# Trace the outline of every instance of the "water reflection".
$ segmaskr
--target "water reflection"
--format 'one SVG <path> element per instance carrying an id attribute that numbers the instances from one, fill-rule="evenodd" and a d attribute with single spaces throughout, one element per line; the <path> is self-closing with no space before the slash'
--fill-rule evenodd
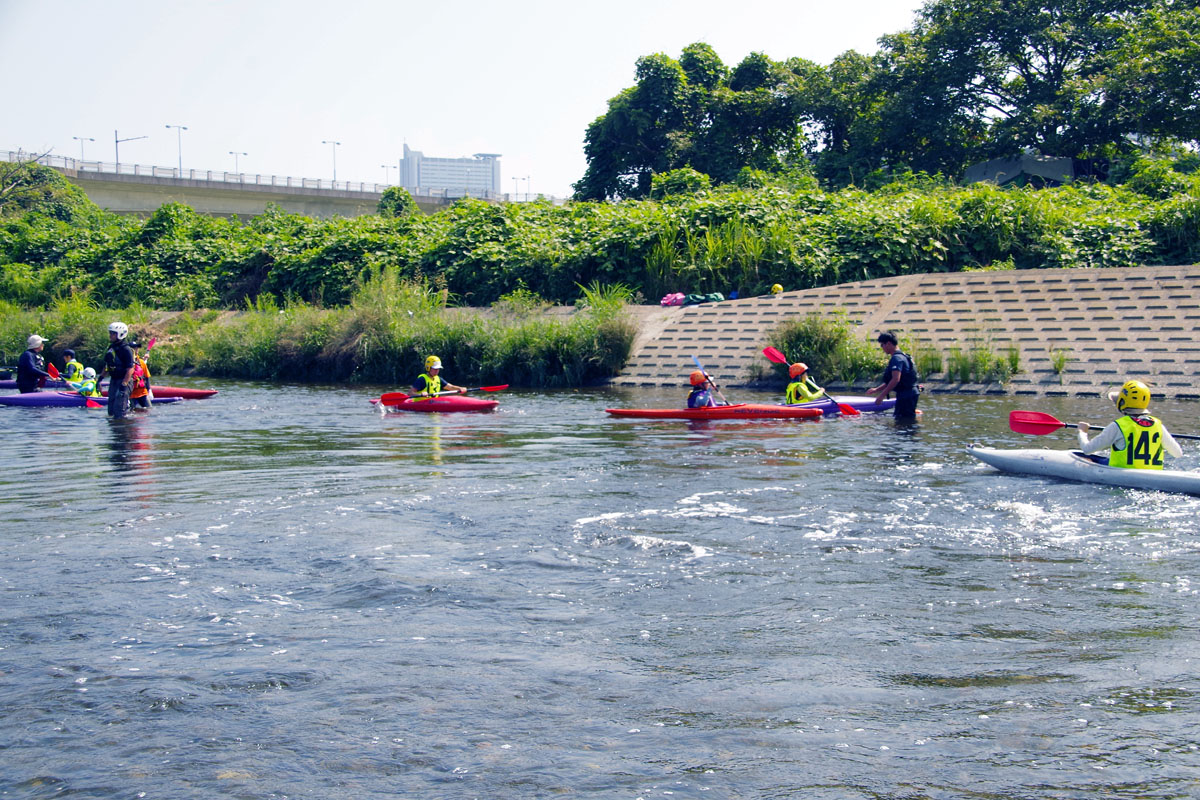
<path id="1" fill-rule="evenodd" d="M 148 421 L 136 416 L 109 420 L 110 436 L 106 445 L 110 463 L 124 485 L 135 493 L 136 498 L 144 502 L 150 502 L 156 498 L 153 470 L 153 443 Z"/>

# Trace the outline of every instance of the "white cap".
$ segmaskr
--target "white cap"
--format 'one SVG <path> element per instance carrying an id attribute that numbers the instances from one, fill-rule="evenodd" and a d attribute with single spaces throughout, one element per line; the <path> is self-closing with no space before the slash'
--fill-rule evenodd
<path id="1" fill-rule="evenodd" d="M 27 348 L 35 348 L 44 344 L 44 338 L 36 334 L 28 336 L 27 344 Z"/>

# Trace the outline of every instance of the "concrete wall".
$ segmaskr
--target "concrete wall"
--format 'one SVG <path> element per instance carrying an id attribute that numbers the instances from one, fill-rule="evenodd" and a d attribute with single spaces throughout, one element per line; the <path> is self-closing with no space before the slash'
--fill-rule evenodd
<path id="1" fill-rule="evenodd" d="M 148 216 L 164 204 L 171 202 L 183 203 L 200 213 L 215 216 L 235 216 L 245 219 L 262 213 L 269 203 L 275 203 L 287 211 L 316 218 L 351 217 L 375 213 L 380 193 L 293 187 L 278 187 L 148 176 L 64 171 L 65 177 L 80 188 L 99 206 L 115 213 Z M 428 214 L 445 207 L 450 201 L 440 198 L 415 198 L 423 211 Z"/>

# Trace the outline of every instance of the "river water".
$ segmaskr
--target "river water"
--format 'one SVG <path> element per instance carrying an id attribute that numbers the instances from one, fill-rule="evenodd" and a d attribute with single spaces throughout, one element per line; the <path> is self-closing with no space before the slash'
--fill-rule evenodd
<path id="1" fill-rule="evenodd" d="M 925 396 L 920 424 L 898 428 L 890 417 L 698 423 L 609 419 L 605 406 L 678 406 L 683 390 L 507 391 L 492 415 L 379 415 L 364 401 L 369 390 L 175 379 L 222 389 L 215 399 L 177 403 L 122 423 L 83 409 L 1 409 L 0 796 L 40 798 L 889 798 L 1193 798 L 1200 795 L 1200 499 L 998 474 L 963 452 L 971 440 L 999 447 L 1072 446 L 1074 432 L 1022 437 L 1007 430 L 1007 411 L 1024 407 L 1104 423 L 1112 408 L 1103 400 Z M 1200 405 L 1164 402 L 1155 408 L 1178 433 L 1200 431 Z M 1200 447 L 1188 441 L 1176 467 L 1200 469 Z M 769 401 L 740 390 L 734 399 Z"/>

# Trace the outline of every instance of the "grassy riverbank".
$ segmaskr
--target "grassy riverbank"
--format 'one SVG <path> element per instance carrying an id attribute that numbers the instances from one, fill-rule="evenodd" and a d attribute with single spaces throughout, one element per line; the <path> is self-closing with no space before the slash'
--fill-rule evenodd
<path id="1" fill-rule="evenodd" d="M 119 309 L 99 309 L 77 295 L 59 300 L 46 309 L 30 310 L 0 301 L 0 361 L 14 365 L 30 332 L 47 338 L 46 356 L 60 365 L 62 349 L 72 347 L 85 365 L 99 366 L 108 344 L 107 324 L 117 318 L 127 322 L 140 342 L 157 339 L 150 361 L 155 374 L 190 373 L 212 376 L 291 381 L 335 381 L 406 384 L 422 370 L 425 356 L 436 352 L 446 364 L 446 375 L 459 385 L 502 382 L 531 387 L 577 386 L 600 382 L 615 374 L 628 358 L 635 330 L 624 309 L 631 295 L 622 287 L 590 286 L 569 314 L 552 314 L 550 307 L 528 292 L 513 292 L 486 309 L 446 309 L 443 294 L 384 272 L 367 279 L 347 305 L 328 310 L 296 301 L 279 307 L 269 295 L 241 312 L 189 311 L 168 314 L 137 305 Z"/>

